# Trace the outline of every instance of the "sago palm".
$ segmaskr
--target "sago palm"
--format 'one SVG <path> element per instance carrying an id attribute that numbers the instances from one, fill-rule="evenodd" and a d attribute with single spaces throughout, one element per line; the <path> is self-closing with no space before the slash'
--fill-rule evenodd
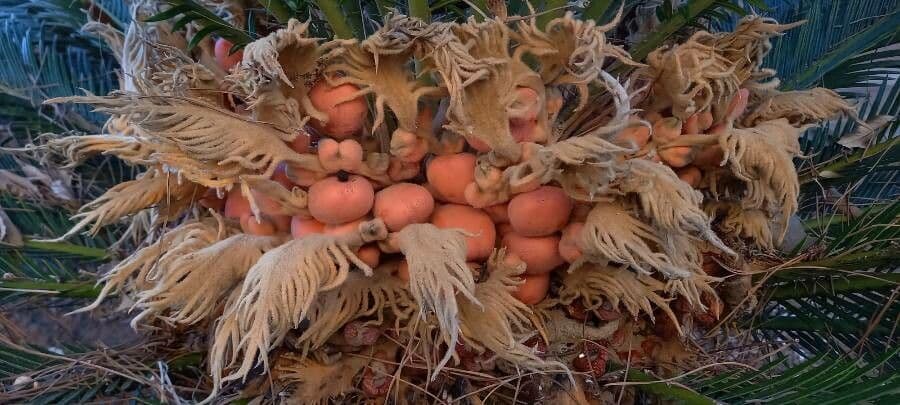
<path id="1" fill-rule="evenodd" d="M 900 398 L 896 334 L 900 312 L 898 143 L 900 2 L 894 0 L 468 1 L 135 0 L 129 4 L 108 0 L 0 0 L 0 327 L 0 399 L 4 402 L 188 402 L 605 403 L 620 402 L 745 403 L 896 403 Z M 90 332 L 53 336 L 60 327 Z"/>

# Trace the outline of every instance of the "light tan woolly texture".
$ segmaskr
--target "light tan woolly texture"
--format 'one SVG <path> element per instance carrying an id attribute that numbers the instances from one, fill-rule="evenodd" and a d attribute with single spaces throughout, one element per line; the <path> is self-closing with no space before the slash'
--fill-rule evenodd
<path id="1" fill-rule="evenodd" d="M 151 43 L 156 59 L 152 65 L 147 67 L 141 78 L 135 81 L 142 95 L 161 95 L 183 97 L 192 97 L 211 104 L 216 104 L 220 102 L 222 96 L 219 87 L 219 81 L 223 78 L 202 64 L 196 62 L 182 49 L 158 43 Z"/>
<path id="2" fill-rule="evenodd" d="M 746 183 L 746 193 L 742 200 L 743 207 L 759 209 L 781 215 L 782 224 L 787 224 L 788 219 L 796 212 L 799 192 L 799 182 L 792 158 L 800 154 L 799 137 L 804 128 L 794 128 L 784 119 L 760 123 L 754 128 L 736 129 L 720 137 L 720 145 L 724 151 L 724 162 L 728 162 L 734 176 Z"/>
<path id="3" fill-rule="evenodd" d="M 134 294 L 152 288 L 154 281 L 152 276 L 158 266 L 164 267 L 173 260 L 207 246 L 216 241 L 223 231 L 223 225 L 210 218 L 202 221 L 184 223 L 162 234 L 155 242 L 137 250 L 110 270 L 98 280 L 98 284 L 102 283 L 103 287 L 94 302 L 87 306 L 74 311 L 72 313 L 86 312 L 97 308 L 110 294 L 119 293 Z"/>
<path id="4" fill-rule="evenodd" d="M 171 144 L 157 143 L 143 137 L 124 135 L 75 135 L 52 139 L 45 144 L 46 147 L 65 157 L 69 162 L 69 166 L 73 166 L 96 154 L 111 155 L 115 156 L 130 164 L 137 165 L 148 165 L 153 163 L 152 154 L 162 151 L 178 152 L 178 148 Z"/>
<path id="5" fill-rule="evenodd" d="M 543 31 L 537 27 L 537 19 L 533 18 L 519 22 L 513 36 L 518 44 L 514 54 L 514 59 L 521 60 L 526 53 L 536 58 L 540 65 L 539 71 L 545 85 L 574 85 L 579 93 L 579 103 L 576 109 L 580 109 L 588 100 L 589 84 L 595 80 L 603 67 L 607 56 L 629 65 L 638 66 L 622 48 L 608 43 L 605 34 L 617 25 L 621 16 L 621 11 L 608 25 L 596 26 L 593 20 L 584 21 L 575 19 L 572 12 L 567 12 L 564 17 L 551 20 Z"/>
<path id="6" fill-rule="evenodd" d="M 530 143 L 522 143 L 524 161 L 504 169 L 499 179 L 494 178 L 496 170 L 487 156 L 479 157 L 475 173 L 475 183 L 484 200 L 473 204 L 478 208 L 505 202 L 514 194 L 533 187 L 535 183 L 544 184 L 554 181 L 560 184 L 570 197 L 582 201 L 608 200 L 607 193 L 609 184 L 622 169 L 624 155 L 634 153 L 633 149 L 613 144 L 605 139 L 623 129 L 631 112 L 629 94 L 608 72 L 600 71 L 601 84 L 607 88 L 614 101 L 615 114 L 606 124 L 561 141 L 554 142 L 546 146 Z"/>
<path id="7" fill-rule="evenodd" d="M 619 179 L 619 187 L 623 192 L 635 194 L 644 215 L 652 219 L 654 225 L 664 233 L 673 232 L 701 237 L 721 250 L 730 254 L 735 254 L 718 237 L 710 226 L 711 219 L 701 210 L 702 194 L 683 181 L 668 167 L 658 163 L 643 159 L 633 159 L 628 161 L 628 169 Z"/>
<path id="8" fill-rule="evenodd" d="M 410 20 L 391 16 L 383 27 L 358 45 L 354 41 L 346 43 L 336 61 L 326 68 L 326 72 L 341 72 L 347 75 L 332 81 L 336 84 L 352 83 L 360 87 L 360 94 L 375 93 L 375 116 L 373 128 L 379 127 L 384 121 L 384 109 L 385 105 L 395 114 L 400 129 L 416 133 L 428 128 L 417 128 L 418 101 L 424 95 L 435 92 L 438 88 L 425 86 L 416 79 L 410 65 L 416 48 L 417 35 L 431 35 L 424 32 L 409 32 Z"/>
<path id="9" fill-rule="evenodd" d="M 509 30 L 502 21 L 490 20 L 479 23 L 472 19 L 465 24 L 452 26 L 455 37 L 449 37 L 446 44 L 435 49 L 429 57 L 450 95 L 450 102 L 447 112 L 448 123 L 445 127 L 470 139 L 477 139 L 491 147 L 493 155 L 505 162 L 518 162 L 520 151 L 510 132 L 508 120 L 510 108 L 513 104 L 517 85 L 528 87 L 543 95 L 544 89 L 540 76 L 518 60 L 512 58 L 509 54 Z"/>
<path id="10" fill-rule="evenodd" d="M 287 215 L 294 216 L 298 215 L 308 217 L 309 215 L 307 208 L 308 198 L 307 192 L 299 187 L 293 187 L 290 191 L 279 183 L 272 180 L 255 178 L 248 178 L 244 183 L 251 189 L 264 195 L 279 207 L 278 215 Z M 251 197 L 251 203 L 256 204 L 255 200 Z M 256 206 L 253 211 L 257 211 Z"/>
<path id="11" fill-rule="evenodd" d="M 447 351 L 434 370 L 432 375 L 436 375 L 451 357 L 458 340 L 459 327 L 458 303 L 455 295 L 460 292 L 472 305 L 482 306 L 474 293 L 475 285 L 471 271 L 466 264 L 466 244 L 463 232 L 454 229 L 442 230 L 430 224 L 410 224 L 396 234 L 396 241 L 407 262 L 409 270 L 409 289 L 412 296 L 419 305 L 421 318 L 433 312 L 440 328 L 441 339 L 446 343 Z"/>
<path id="12" fill-rule="evenodd" d="M 672 296 L 680 296 L 685 298 L 691 308 L 701 311 L 707 310 L 707 306 L 703 302 L 701 298 L 705 293 L 714 297 L 719 297 L 710 284 L 710 282 L 721 280 L 705 275 L 702 271 L 699 273 L 694 273 L 688 278 L 676 280 L 668 280 L 666 283 L 666 292 Z"/>
<path id="13" fill-rule="evenodd" d="M 715 110 L 724 109 L 738 90 L 741 83 L 740 79 L 735 75 L 733 62 L 725 58 L 712 46 L 698 42 L 709 34 L 705 32 L 699 32 L 684 43 L 671 48 L 660 48 L 650 53 L 647 58 L 648 68 L 643 70 L 642 74 L 650 78 L 653 82 L 651 89 L 649 111 L 658 111 L 668 108 L 672 108 L 672 115 L 683 120 L 695 113 L 707 110 L 712 106 L 716 106 Z"/>
<path id="14" fill-rule="evenodd" d="M 545 369 L 549 367 L 565 369 L 564 365 L 553 362 L 546 362 L 537 357 L 532 350 L 518 341 L 517 336 L 530 334 L 533 328 L 529 317 L 532 313 L 528 306 L 511 295 L 523 281 L 519 276 L 525 272 L 524 262 L 516 267 L 504 263 L 505 250 L 495 250 L 488 262 L 489 279 L 476 285 L 474 294 L 480 304 L 476 304 L 464 299 L 459 301 L 460 330 L 466 343 L 480 353 L 486 349 L 491 351 L 500 358 L 527 369 Z"/>
<path id="15" fill-rule="evenodd" d="M 317 38 L 308 38 L 309 23 L 302 23 L 292 18 L 285 27 L 249 44 L 245 48 L 242 62 L 226 80 L 236 92 L 246 96 L 249 108 L 253 110 L 257 120 L 268 122 L 288 128 L 301 129 L 310 115 L 321 121 L 327 121 L 327 116 L 313 107 L 308 97 L 307 82 L 314 76 L 317 64 L 322 56 Z"/>
<path id="16" fill-rule="evenodd" d="M 689 276 L 690 272 L 677 264 L 691 262 L 686 258 L 674 258 L 661 251 L 665 242 L 657 235 L 656 230 L 636 218 L 616 203 L 597 202 L 589 213 L 581 234 L 586 259 L 593 262 L 609 260 L 630 265 L 635 269 L 645 274 L 650 274 L 652 269 L 659 271 L 669 278 L 680 278 Z M 689 256 L 693 252 L 670 252 L 676 255 Z"/>
<path id="17" fill-rule="evenodd" d="M 106 191 L 103 195 L 83 206 L 80 212 L 71 218 L 78 221 L 66 234 L 54 240 L 64 240 L 76 234 L 86 227 L 90 226 L 89 232 L 94 235 L 104 226 L 108 225 L 126 216 L 154 206 L 161 208 L 167 208 L 166 213 L 171 214 L 185 208 L 201 191 L 197 185 L 189 182 L 179 182 L 177 176 L 152 170 L 134 180 L 120 183 Z"/>
<path id="18" fill-rule="evenodd" d="M 713 34 L 705 33 L 696 37 L 699 41 L 715 47 L 721 55 L 733 63 L 735 73 L 741 83 L 751 79 L 760 71 L 764 58 L 772 48 L 770 40 L 774 37 L 781 36 L 783 32 L 803 24 L 806 21 L 799 21 L 794 23 L 781 25 L 774 19 L 751 15 L 743 18 L 733 32 L 726 32 Z"/>
<path id="19" fill-rule="evenodd" d="M 782 92 L 775 90 L 769 90 L 755 96 L 757 103 L 742 119 L 743 126 L 752 127 L 763 122 L 784 118 L 793 126 L 799 126 L 816 123 L 833 118 L 842 113 L 846 113 L 855 118 L 855 110 L 850 104 L 834 91 L 824 88 L 815 88 L 807 90 Z"/>
<path id="20" fill-rule="evenodd" d="M 297 341 L 303 343 L 305 350 L 314 350 L 324 345 L 329 338 L 349 322 L 361 317 L 376 317 L 365 324 L 382 325 L 385 319 L 385 312 L 389 310 L 395 322 L 410 319 L 416 307 L 403 281 L 392 275 L 384 268 L 375 269 L 373 276 L 367 276 L 355 272 L 349 274 L 346 280 L 339 288 L 321 293 L 317 300 L 308 313 L 309 324 Z"/>
<path id="21" fill-rule="evenodd" d="M 111 96 L 86 96 L 57 98 L 46 101 L 50 104 L 68 102 L 94 104 L 97 111 L 113 114 L 130 115 L 133 121 L 147 136 L 175 144 L 185 155 L 181 158 L 195 161 L 194 166 L 205 166 L 214 171 L 216 166 L 237 165 L 246 172 L 248 177 L 270 178 L 279 162 L 285 161 L 315 171 L 322 171 L 316 155 L 295 153 L 285 143 L 293 140 L 296 135 L 269 125 L 248 121 L 237 115 L 198 101 L 184 98 L 160 96 L 141 96 L 114 91 Z M 203 184 L 213 188 L 219 184 Z"/>
<path id="22" fill-rule="evenodd" d="M 653 311 L 654 307 L 659 307 L 678 326 L 678 319 L 669 306 L 668 300 L 664 298 L 661 294 L 665 292 L 665 283 L 646 275 L 636 273 L 625 266 L 611 266 L 603 264 L 586 264 L 563 274 L 558 300 L 562 303 L 567 305 L 579 300 L 589 309 L 600 308 L 607 302 L 616 310 L 621 303 L 631 316 L 638 317 L 642 312 L 654 319 Z"/>
<path id="23" fill-rule="evenodd" d="M 134 328 L 143 318 L 156 317 L 172 323 L 193 324 L 209 317 L 222 301 L 243 278 L 252 265 L 266 252 L 282 242 L 281 238 L 238 234 L 198 250 L 183 255 L 166 264 L 166 268 L 159 272 L 160 276 L 153 288 L 140 292 L 135 306 L 143 311 L 130 322 Z"/>
<path id="24" fill-rule="evenodd" d="M 725 216 L 721 224 L 721 229 L 725 232 L 739 238 L 747 238 L 752 240 L 758 245 L 766 249 L 770 250 L 774 248 L 774 241 L 771 218 L 765 211 L 749 208 L 743 208 L 739 205 L 735 204 L 726 204 L 718 209 L 725 210 Z"/>
<path id="25" fill-rule="evenodd" d="M 309 404 L 329 404 L 330 400 L 342 394 L 349 393 L 355 389 L 354 380 L 370 361 L 367 357 L 359 356 L 347 356 L 327 362 L 320 361 L 288 353 L 281 357 L 273 368 L 277 381 L 290 387 L 290 395 L 284 398 L 286 403 Z"/>
<path id="26" fill-rule="evenodd" d="M 226 377 L 224 381 L 243 379 L 260 360 L 268 371 L 268 352 L 280 342 L 288 331 L 294 328 L 304 319 L 321 292 L 337 288 L 347 279 L 351 266 L 355 266 L 370 276 L 373 271 L 353 253 L 363 244 L 383 239 L 387 233 L 384 223 L 377 219 L 362 223 L 356 232 L 336 237 L 317 234 L 290 241 L 265 253 L 248 272 L 241 288 L 239 296 L 229 305 L 217 324 L 210 356 L 210 366 L 216 387 L 220 387 L 222 371 L 227 367 L 238 363 L 239 368 Z"/>

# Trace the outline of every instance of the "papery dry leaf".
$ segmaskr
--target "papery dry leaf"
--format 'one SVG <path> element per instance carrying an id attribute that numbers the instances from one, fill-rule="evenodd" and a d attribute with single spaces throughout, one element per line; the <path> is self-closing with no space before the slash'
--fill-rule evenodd
<path id="1" fill-rule="evenodd" d="M 278 381 L 292 388 L 291 395 L 284 401 L 306 404 L 328 404 L 332 398 L 355 390 L 354 380 L 370 361 L 369 359 L 361 356 L 345 356 L 327 363 L 308 358 L 287 354 L 280 358 L 272 370 Z"/>
<path id="2" fill-rule="evenodd" d="M 871 119 L 866 122 L 859 122 L 857 128 L 851 133 L 843 136 L 836 142 L 840 145 L 849 148 L 866 148 L 870 146 L 878 133 L 884 128 L 897 119 L 895 117 L 887 115 L 881 115 Z"/>
<path id="3" fill-rule="evenodd" d="M 620 325 L 620 320 L 609 321 L 599 327 L 595 326 L 587 325 L 583 322 L 572 319 L 568 317 L 562 312 L 558 310 L 543 310 L 537 312 L 548 335 L 547 338 L 550 343 L 558 345 L 571 343 L 582 342 L 586 340 L 597 341 L 610 338 Z"/>
<path id="4" fill-rule="evenodd" d="M 216 389 L 225 381 L 243 379 L 257 363 L 262 363 L 264 369 L 268 371 L 268 352 L 280 342 L 288 331 L 294 328 L 304 319 L 321 292 L 337 288 L 347 279 L 352 264 L 368 275 L 372 275 L 372 269 L 358 258 L 354 253 L 362 244 L 383 239 L 388 233 L 382 221 L 377 219 L 360 224 L 358 231 L 339 236 L 316 234 L 290 241 L 265 253 L 248 272 L 238 295 L 226 308 L 225 312 L 217 323 L 210 353 L 210 367 Z M 240 367 L 222 379 L 222 372 L 234 363 Z"/>
<path id="5" fill-rule="evenodd" d="M 396 241 L 407 262 L 409 270 L 409 289 L 412 296 L 419 305 L 421 318 L 432 312 L 440 327 L 440 336 L 448 349 L 431 374 L 436 375 L 450 359 L 458 339 L 459 327 L 459 310 L 456 295 L 459 293 L 473 305 L 482 305 L 474 295 L 475 285 L 471 271 L 466 264 L 466 244 L 464 235 L 460 230 L 450 229 L 440 229 L 431 224 L 409 224 L 396 234 Z"/>
<path id="6" fill-rule="evenodd" d="M 21 198 L 29 198 L 36 199 L 41 197 L 40 189 L 28 179 L 8 170 L 0 169 L 0 191 L 2 191 Z"/>

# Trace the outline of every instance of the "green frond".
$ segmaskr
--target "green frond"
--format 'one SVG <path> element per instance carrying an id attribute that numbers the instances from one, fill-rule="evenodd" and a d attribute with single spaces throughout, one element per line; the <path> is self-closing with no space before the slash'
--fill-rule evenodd
<path id="1" fill-rule="evenodd" d="M 254 39 L 239 27 L 235 27 L 202 5 L 190 0 L 165 0 L 171 7 L 146 19 L 147 22 L 163 21 L 177 18 L 172 27 L 176 30 L 182 28 L 193 22 L 201 26 L 200 30 L 191 37 L 188 44 L 189 50 L 199 45 L 202 40 L 208 36 L 214 34 L 226 39 L 233 44 L 231 52 L 236 52 Z"/>
<path id="2" fill-rule="evenodd" d="M 782 368 L 785 358 L 776 359 L 757 370 L 744 369 L 719 373 L 714 377 L 698 378 L 689 384 L 703 394 L 715 399 L 721 403 L 757 403 L 761 402 L 785 404 L 841 404 L 871 401 L 870 403 L 891 403 L 900 391 L 900 374 L 880 369 L 883 365 L 897 357 L 898 349 L 891 349 L 869 362 L 855 361 L 844 358 L 825 355 L 813 358 L 787 369 Z"/>

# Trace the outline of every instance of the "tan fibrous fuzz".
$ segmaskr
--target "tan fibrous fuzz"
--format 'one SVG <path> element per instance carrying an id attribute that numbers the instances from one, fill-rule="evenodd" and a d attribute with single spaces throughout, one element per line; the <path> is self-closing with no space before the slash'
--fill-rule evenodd
<path id="1" fill-rule="evenodd" d="M 592 262 L 608 260 L 627 264 L 641 273 L 650 274 L 652 269 L 660 272 L 670 278 L 680 278 L 687 277 L 691 274 L 689 270 L 682 267 L 680 264 L 694 262 L 690 257 L 696 253 L 692 251 L 671 252 L 661 251 L 660 247 L 664 247 L 664 241 L 653 227 L 641 221 L 620 205 L 613 202 L 597 202 L 590 211 L 581 234 L 585 259 Z M 668 253 L 676 255 L 671 257 Z"/>
<path id="2" fill-rule="evenodd" d="M 275 237 L 238 234 L 212 244 L 196 251 L 185 254 L 165 264 L 165 269 L 161 270 L 153 288 L 140 292 L 135 307 L 143 310 L 131 321 L 134 328 L 143 318 L 156 317 L 173 323 L 192 324 L 208 318 L 235 286 L 241 282 L 249 269 L 265 252 L 282 243 L 282 238 Z"/>
<path id="3" fill-rule="evenodd" d="M 723 162 L 727 162 L 733 175 L 745 183 L 746 191 L 741 200 L 744 207 L 764 210 L 780 216 L 782 225 L 786 225 L 788 220 L 797 210 L 800 187 L 793 159 L 800 154 L 799 136 L 805 128 L 794 128 L 785 118 L 764 122 L 752 128 L 734 130 L 720 138 L 720 145 L 725 152 Z"/>
<path id="4" fill-rule="evenodd" d="M 371 277 L 355 272 L 351 272 L 341 287 L 323 292 L 308 312 L 309 325 L 298 339 L 306 350 L 316 350 L 350 321 L 363 317 L 374 317 L 375 318 L 364 322 L 364 325 L 384 325 L 386 315 L 390 315 L 397 323 L 410 319 L 417 307 L 403 281 L 390 274 L 389 267 L 393 264 L 387 264 L 375 270 Z"/>
<path id="5" fill-rule="evenodd" d="M 680 330 L 678 319 L 670 307 L 668 299 L 664 298 L 666 284 L 647 275 L 637 273 L 628 269 L 628 266 L 611 266 L 607 264 L 586 263 L 564 274 L 559 292 L 559 302 L 568 305 L 580 300 L 588 310 L 603 307 L 607 302 L 614 311 L 621 305 L 635 318 L 643 313 L 654 319 L 654 308 L 660 308 Z"/>
<path id="6" fill-rule="evenodd" d="M 321 293 L 340 287 L 347 280 L 351 268 L 357 268 L 370 277 L 373 270 L 355 255 L 354 251 L 364 244 L 384 239 L 388 233 L 381 219 L 361 223 L 357 231 L 339 236 L 316 234 L 290 241 L 264 253 L 247 273 L 242 286 L 226 305 L 226 310 L 217 323 L 211 351 L 210 367 L 217 388 L 221 382 L 245 378 L 252 368 L 259 363 L 268 371 L 268 352 L 281 342 L 288 331 L 296 327 L 307 315 Z M 233 364 L 239 366 L 222 380 L 222 372 Z"/>
<path id="7" fill-rule="evenodd" d="M 563 371 L 568 370 L 561 363 L 543 360 L 534 354 L 533 350 L 520 342 L 521 336 L 528 336 L 533 329 L 530 319 L 531 309 L 516 298 L 512 294 L 523 281 L 517 277 L 523 274 L 525 270 L 524 262 L 514 266 L 504 261 L 506 250 L 495 250 L 487 262 L 490 275 L 486 281 L 476 284 L 474 294 L 480 304 L 476 304 L 465 299 L 459 301 L 460 320 L 460 331 L 467 346 L 479 352 L 489 350 L 500 358 L 522 367 L 537 370 L 557 369 Z"/>
<path id="8" fill-rule="evenodd" d="M 459 337 L 460 321 L 457 294 L 479 308 L 482 305 L 474 294 L 475 284 L 471 271 L 466 264 L 466 243 L 463 231 L 456 229 L 440 229 L 431 224 L 410 224 L 397 233 L 395 239 L 400 251 L 405 255 L 409 270 L 409 292 L 419 305 L 421 318 L 433 316 L 440 327 L 440 339 L 448 346 L 446 352 L 431 374 L 436 375 L 450 359 Z"/>
<path id="9" fill-rule="evenodd" d="M 199 198 L 202 192 L 197 184 L 179 179 L 177 175 L 153 170 L 145 173 L 136 179 L 118 184 L 93 201 L 83 206 L 80 212 L 71 218 L 78 221 L 68 232 L 56 240 L 64 240 L 76 234 L 83 229 L 90 226 L 89 233 L 94 235 L 104 226 L 111 224 L 127 216 L 152 207 L 162 208 L 168 216 L 176 215 L 188 207 L 194 199 Z"/>
<path id="10" fill-rule="evenodd" d="M 156 270 L 179 258 L 183 255 L 199 250 L 217 241 L 225 230 L 224 225 L 220 222 L 221 218 L 208 218 L 204 220 L 184 223 L 163 233 L 157 240 L 144 247 L 137 250 L 128 257 L 120 262 L 98 280 L 98 284 L 104 285 L 94 302 L 71 313 L 78 313 L 95 309 L 111 294 L 133 295 L 152 288 L 158 276 Z"/>

